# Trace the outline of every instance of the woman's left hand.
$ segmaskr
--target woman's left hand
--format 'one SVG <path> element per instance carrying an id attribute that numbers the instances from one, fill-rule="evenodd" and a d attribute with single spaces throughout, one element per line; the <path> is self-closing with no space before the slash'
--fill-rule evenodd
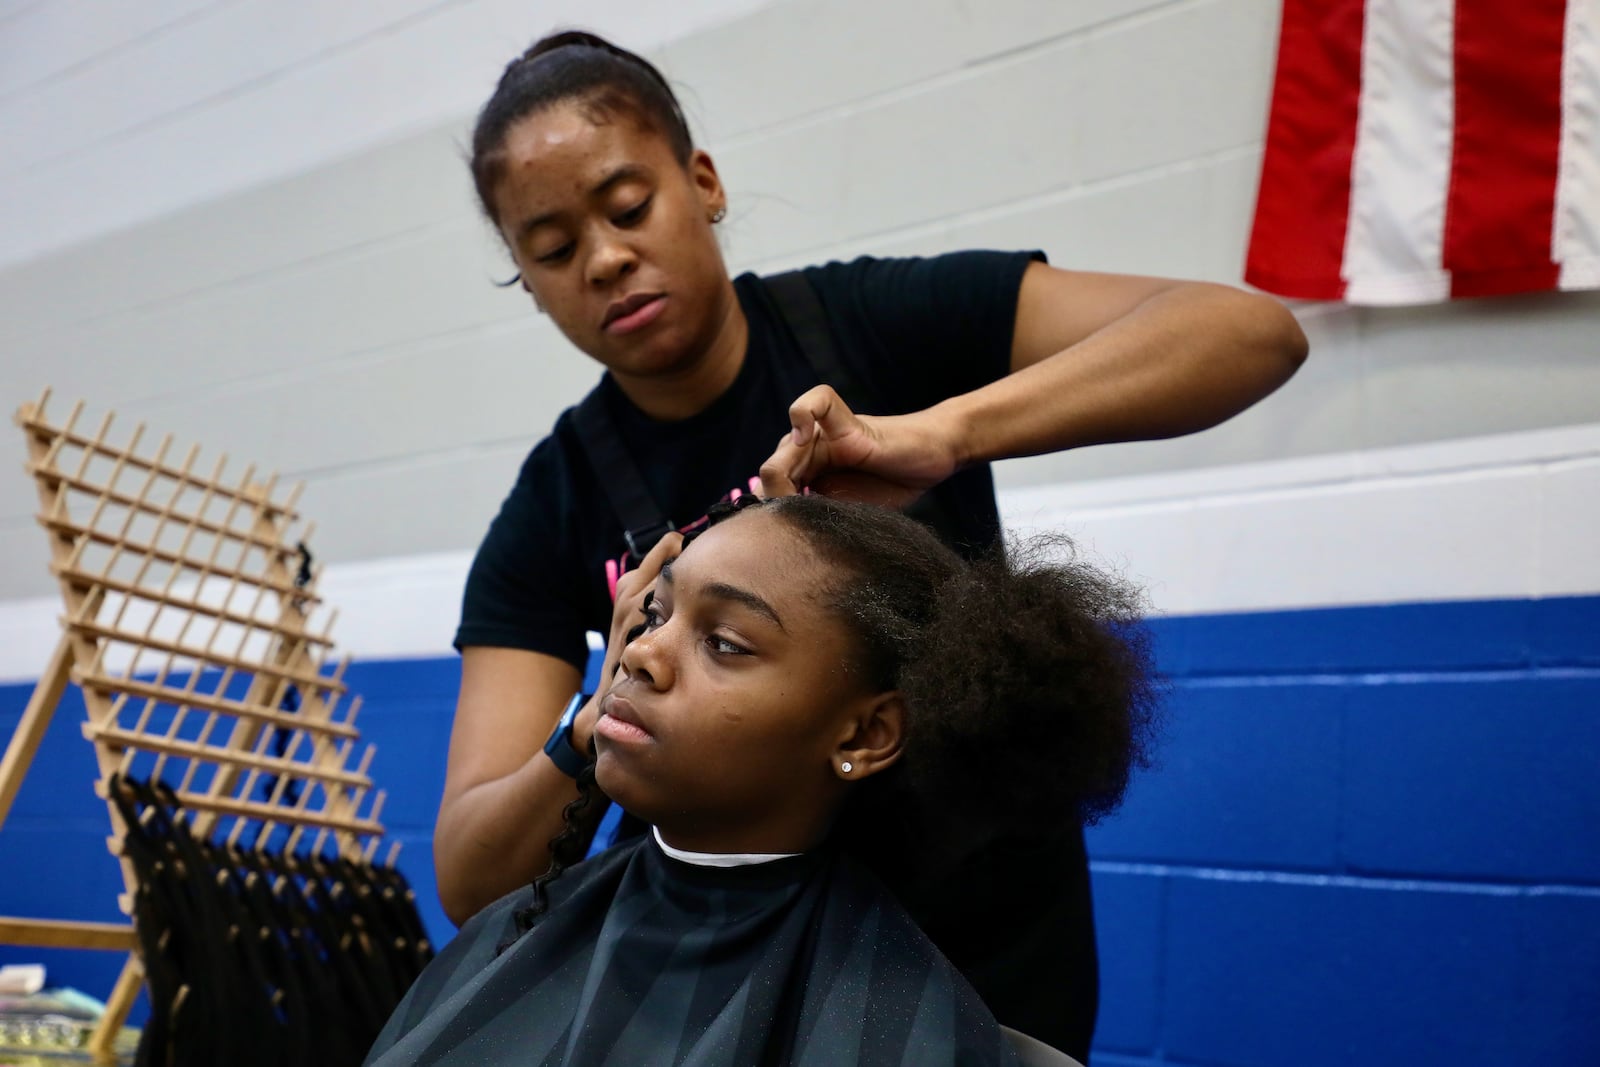
<path id="1" fill-rule="evenodd" d="M 789 413 L 792 430 L 781 438 L 775 451 L 760 469 L 763 497 L 791 495 L 807 488 L 831 496 L 902 508 L 955 472 L 960 465 L 953 434 L 936 408 L 903 416 L 871 416 L 854 414 L 833 389 L 823 384 L 808 391 L 792 404 Z"/>

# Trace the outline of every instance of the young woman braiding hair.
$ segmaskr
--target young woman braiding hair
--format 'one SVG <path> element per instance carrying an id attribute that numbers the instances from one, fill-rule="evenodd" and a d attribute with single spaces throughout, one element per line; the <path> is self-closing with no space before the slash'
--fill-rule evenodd
<path id="1" fill-rule="evenodd" d="M 901 507 L 916 499 L 943 540 L 965 556 L 983 555 L 1001 533 L 989 462 L 1006 457 L 1187 433 L 1219 423 L 1276 389 L 1305 357 L 1304 335 L 1276 301 L 1224 286 L 1053 268 L 1039 251 L 960 251 L 926 258 L 862 259 L 805 268 L 798 291 L 811 305 L 797 329 L 779 279 L 730 274 L 715 232 L 729 199 L 711 155 L 694 144 L 666 80 L 646 61 L 595 36 L 562 34 L 543 40 L 512 64 L 482 111 L 473 141 L 473 175 L 482 205 L 535 304 L 574 347 L 605 369 L 596 387 L 533 448 L 473 561 L 455 644 L 463 651 L 462 679 L 434 845 L 444 910 L 459 922 L 544 870 L 600 715 L 599 694 L 580 693 L 591 630 L 605 636 L 610 671 L 671 541 L 649 542 L 666 527 L 692 528 L 716 501 L 753 490 L 770 497 L 808 488 Z M 1093 1025 L 1097 985 L 1088 870 L 1080 833 L 1033 835 L 1022 811 L 1014 835 L 968 861 L 911 910 L 1004 1021 L 1085 1058 Z M 624 498 L 653 503 L 653 520 L 641 526 L 620 516 L 616 500 L 631 470 L 637 476 Z M 819 371 L 818 340 L 860 390 L 836 391 Z M 590 416 L 614 428 L 607 449 L 587 445 Z M 1017 893 L 1041 882 L 1055 887 L 1048 898 L 1018 906 Z M 972 937 L 999 910 L 1011 918 L 993 937 Z"/>

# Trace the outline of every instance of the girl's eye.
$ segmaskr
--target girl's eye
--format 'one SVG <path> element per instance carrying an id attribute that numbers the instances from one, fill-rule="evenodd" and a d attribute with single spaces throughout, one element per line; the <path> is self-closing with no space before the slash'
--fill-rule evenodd
<path id="1" fill-rule="evenodd" d="M 712 651 L 721 655 L 749 655 L 749 650 L 727 639 L 714 635 L 707 637 L 707 642 Z"/>
<path id="2" fill-rule="evenodd" d="M 644 219 L 653 200 L 653 195 L 646 198 L 638 204 L 622 212 L 613 218 L 614 223 L 619 226 L 626 227 L 638 224 Z"/>

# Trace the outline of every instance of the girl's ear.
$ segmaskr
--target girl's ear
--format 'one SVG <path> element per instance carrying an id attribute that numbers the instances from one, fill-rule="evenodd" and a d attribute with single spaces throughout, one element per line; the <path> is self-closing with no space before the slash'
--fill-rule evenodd
<path id="1" fill-rule="evenodd" d="M 851 731 L 837 747 L 833 755 L 835 773 L 845 780 L 859 780 L 892 766 L 900 757 L 904 744 L 906 715 L 904 701 L 896 689 L 873 697 L 851 721 Z"/>

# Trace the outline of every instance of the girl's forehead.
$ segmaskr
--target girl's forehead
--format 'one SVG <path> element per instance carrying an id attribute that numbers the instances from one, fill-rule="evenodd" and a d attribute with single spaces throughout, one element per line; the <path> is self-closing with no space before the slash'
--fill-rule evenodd
<path id="1" fill-rule="evenodd" d="M 766 597 L 791 603 L 815 601 L 821 588 L 829 584 L 832 571 L 792 526 L 757 508 L 711 526 L 688 544 L 673 565 L 675 581 L 736 583 L 754 586 Z"/>

